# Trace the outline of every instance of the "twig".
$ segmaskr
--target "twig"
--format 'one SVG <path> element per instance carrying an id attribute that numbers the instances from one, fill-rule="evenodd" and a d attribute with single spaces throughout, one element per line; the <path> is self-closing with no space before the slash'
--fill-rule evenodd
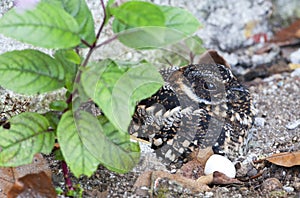
<path id="1" fill-rule="evenodd" d="M 103 20 L 99 29 L 97 33 L 95 42 L 93 43 L 93 47 L 95 47 L 98 39 L 99 39 L 101 33 L 104 27 L 106 20 L 107 16 L 106 14 L 106 10 L 103 0 L 100 0 L 100 1 L 102 8 L 102 9 L 104 13 Z"/>
<path id="2" fill-rule="evenodd" d="M 81 42 L 85 45 L 90 48 L 92 48 L 92 44 L 91 46 L 86 40 L 82 39 L 81 38 Z"/>
<path id="3" fill-rule="evenodd" d="M 117 39 L 117 35 L 112 36 L 114 37 L 108 39 L 104 41 L 98 45 L 95 46 L 95 49 L 103 46 L 104 45 L 105 45 L 116 39 Z"/>

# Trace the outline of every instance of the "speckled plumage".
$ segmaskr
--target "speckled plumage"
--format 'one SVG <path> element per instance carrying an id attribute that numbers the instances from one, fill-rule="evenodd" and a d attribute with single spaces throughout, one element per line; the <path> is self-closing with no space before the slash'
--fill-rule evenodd
<path id="1" fill-rule="evenodd" d="M 165 84 L 159 91 L 149 98 L 142 101 L 138 104 L 129 129 L 130 133 L 139 137 L 149 140 L 152 148 L 156 151 L 157 155 L 167 162 L 181 164 L 185 161 L 189 153 L 198 148 L 203 148 L 211 145 L 216 153 L 224 153 L 230 158 L 234 158 L 243 153 L 245 150 L 248 137 L 248 131 L 253 122 L 254 112 L 249 91 L 239 83 L 232 73 L 229 68 L 220 64 L 197 64 L 195 65 L 189 65 L 181 68 L 164 70 L 162 72 L 165 82 Z"/>

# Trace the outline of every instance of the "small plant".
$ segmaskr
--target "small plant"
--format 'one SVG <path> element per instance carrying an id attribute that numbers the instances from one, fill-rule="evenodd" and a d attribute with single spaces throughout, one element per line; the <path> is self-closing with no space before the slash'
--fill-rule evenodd
<path id="1" fill-rule="evenodd" d="M 102 0 L 99 5 L 105 13 L 99 28 L 95 33 L 93 17 L 85 1 L 81 0 L 25 0 L 17 2 L 15 7 L 4 15 L 0 20 L 0 33 L 18 40 L 38 47 L 51 49 L 53 54 L 47 54 L 39 50 L 34 49 L 16 50 L 0 55 L 0 86 L 18 93 L 28 95 L 49 92 L 62 88 L 66 89 L 66 99 L 54 101 L 49 105 L 51 110 L 45 114 L 40 114 L 32 112 L 24 112 L 9 118 L 10 127 L 0 128 L 0 166 L 17 166 L 30 163 L 37 152 L 47 154 L 52 153 L 56 140 L 64 160 L 76 177 L 83 175 L 91 176 L 100 163 L 112 171 L 123 173 L 130 171 L 139 160 L 139 144 L 131 142 L 127 130 L 137 102 L 152 95 L 163 85 L 163 80 L 160 74 L 154 66 L 145 60 L 135 63 L 121 62 L 112 58 L 94 62 L 90 62 L 91 55 L 99 48 L 117 39 L 126 46 L 138 50 L 158 49 L 184 40 L 189 47 L 193 48 L 197 39 L 191 37 L 200 25 L 196 18 L 183 9 L 169 6 L 161 6 L 146 2 L 138 1 L 130 1 L 119 5 L 113 1 L 109 0 L 106 6 Z M 101 109 L 102 115 L 96 116 L 84 110 L 81 105 L 91 100 Z M 108 25 L 112 19 L 112 28 L 115 35 L 107 40 L 100 42 L 100 37 L 103 33 L 103 28 Z M 89 49 L 85 56 L 80 56 L 82 49 Z"/>

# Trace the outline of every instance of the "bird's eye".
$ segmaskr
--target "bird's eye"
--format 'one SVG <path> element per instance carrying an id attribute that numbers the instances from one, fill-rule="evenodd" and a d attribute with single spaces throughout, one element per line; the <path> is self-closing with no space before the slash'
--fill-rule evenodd
<path id="1" fill-rule="evenodd" d="M 204 82 L 203 86 L 204 88 L 205 89 L 211 91 L 215 91 L 217 88 L 214 83 L 210 82 Z"/>

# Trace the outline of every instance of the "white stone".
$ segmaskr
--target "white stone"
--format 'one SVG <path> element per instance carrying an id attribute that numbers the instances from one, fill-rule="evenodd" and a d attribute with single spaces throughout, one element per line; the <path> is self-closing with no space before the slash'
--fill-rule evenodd
<path id="1" fill-rule="evenodd" d="M 300 62 L 300 49 L 298 49 L 298 50 L 290 54 L 290 59 L 291 63 L 299 64 Z"/>
<path id="2" fill-rule="evenodd" d="M 265 118 L 260 117 L 256 117 L 255 120 L 254 124 L 259 127 L 264 127 L 265 123 L 266 119 L 265 121 Z"/>
<path id="3" fill-rule="evenodd" d="M 283 188 L 286 192 L 290 193 L 294 192 L 294 188 L 292 187 L 287 186 L 283 186 Z"/>
<path id="4" fill-rule="evenodd" d="M 300 119 L 293 121 L 288 123 L 286 126 L 287 129 L 291 130 L 295 129 L 300 126 Z"/>
<path id="5" fill-rule="evenodd" d="M 296 76 L 300 77 L 300 68 L 295 69 L 291 74 L 291 77 L 296 77 Z"/>
<path id="6" fill-rule="evenodd" d="M 207 198 L 209 198 L 214 196 L 214 193 L 212 192 L 205 192 L 205 193 L 204 197 Z"/>
<path id="7" fill-rule="evenodd" d="M 234 165 L 229 159 L 225 157 L 220 155 L 214 154 L 208 159 L 205 166 L 204 173 L 207 175 L 212 173 L 216 171 L 220 172 L 224 174 L 230 178 L 235 178 L 236 172 L 235 166 Z"/>

